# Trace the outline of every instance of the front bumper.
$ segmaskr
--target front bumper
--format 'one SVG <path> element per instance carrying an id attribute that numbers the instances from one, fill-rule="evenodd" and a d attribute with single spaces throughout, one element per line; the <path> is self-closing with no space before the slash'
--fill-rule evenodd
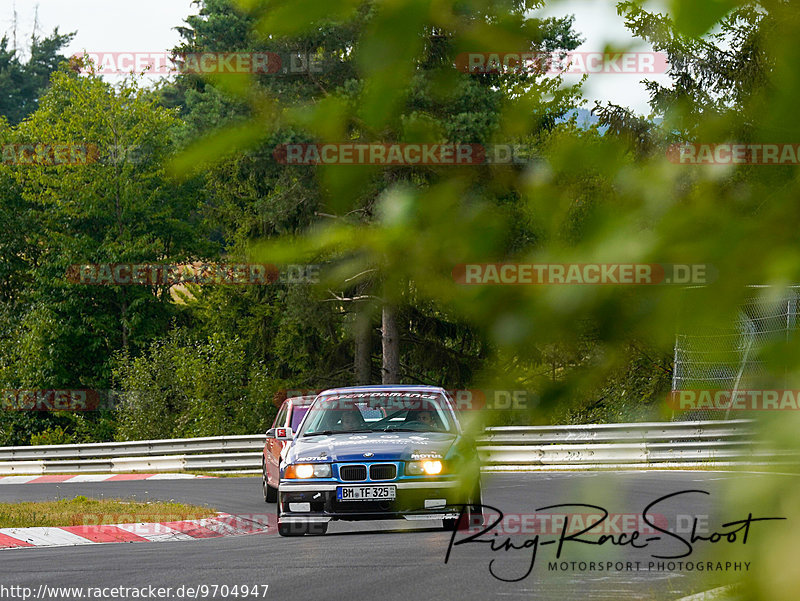
<path id="1" fill-rule="evenodd" d="M 337 487 L 359 485 L 352 482 L 343 483 L 331 482 L 320 483 L 308 482 L 281 482 L 279 488 L 279 518 L 281 522 L 327 522 L 333 520 L 383 520 L 387 519 L 432 520 L 458 517 L 468 499 L 464 498 L 463 488 L 460 482 L 453 480 L 434 481 L 397 481 L 380 483 L 396 486 L 396 496 L 394 500 L 376 501 L 338 501 L 336 495 Z M 363 483 L 369 485 L 378 483 Z"/>

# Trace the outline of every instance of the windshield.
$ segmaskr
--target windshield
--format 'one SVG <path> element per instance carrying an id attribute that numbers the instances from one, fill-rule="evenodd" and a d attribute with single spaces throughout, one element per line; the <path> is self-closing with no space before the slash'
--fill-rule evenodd
<path id="1" fill-rule="evenodd" d="M 338 395 L 330 395 L 319 398 L 312 406 L 300 432 L 301 436 L 341 433 L 410 431 L 423 432 L 455 432 L 455 426 L 443 398 L 439 395 L 424 393 L 345 393 Z"/>
<path id="2" fill-rule="evenodd" d="M 290 426 L 295 433 L 298 429 L 309 408 L 308 406 L 295 406 L 293 409 Z"/>

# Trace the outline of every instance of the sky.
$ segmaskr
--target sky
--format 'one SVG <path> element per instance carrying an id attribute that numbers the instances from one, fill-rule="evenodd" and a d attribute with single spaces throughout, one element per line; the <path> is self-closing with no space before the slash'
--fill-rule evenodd
<path id="1" fill-rule="evenodd" d="M 197 11 L 190 0 L 137 0 L 133 3 L 116 0 L 1 0 L 0 5 L 0 35 L 7 34 L 11 37 L 14 9 L 17 14 L 17 36 L 19 44 L 24 47 L 33 28 L 38 7 L 38 29 L 41 34 L 49 33 L 57 26 L 62 33 L 77 31 L 77 35 L 65 53 L 69 55 L 78 52 L 148 52 L 165 51 L 175 46 L 180 38 L 174 27 L 182 24 L 185 17 Z M 575 28 L 587 41 L 577 50 L 583 52 L 601 52 L 608 44 L 627 47 L 633 45 L 632 50 L 649 51 L 648 47 L 639 41 L 634 40 L 617 15 L 612 0 L 562 0 L 545 9 L 543 14 L 549 16 L 575 15 Z M 633 73 L 591 73 L 584 87 L 584 97 L 589 100 L 587 107 L 593 106 L 596 99 L 626 106 L 641 114 L 649 113 L 648 96 L 640 80 L 646 78 L 667 82 L 665 75 L 645 75 Z M 566 82 L 577 81 L 579 75 L 566 76 Z"/>

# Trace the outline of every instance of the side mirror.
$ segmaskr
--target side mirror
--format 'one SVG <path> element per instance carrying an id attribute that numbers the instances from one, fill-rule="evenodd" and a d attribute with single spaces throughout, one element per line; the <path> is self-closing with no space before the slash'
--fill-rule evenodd
<path id="1" fill-rule="evenodd" d="M 266 439 L 287 440 L 293 440 L 294 434 L 291 427 L 280 427 L 278 428 L 272 428 L 266 431 Z"/>

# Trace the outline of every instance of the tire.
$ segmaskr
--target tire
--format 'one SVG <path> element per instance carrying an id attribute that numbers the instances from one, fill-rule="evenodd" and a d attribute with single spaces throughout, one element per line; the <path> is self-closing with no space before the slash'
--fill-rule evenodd
<path id="1" fill-rule="evenodd" d="M 269 485 L 267 476 L 266 465 L 265 460 L 262 464 L 262 490 L 264 497 L 265 503 L 276 503 L 278 490 Z"/>
<path id="2" fill-rule="evenodd" d="M 443 519 L 443 530 L 450 532 L 455 530 L 462 531 L 469 530 L 472 526 L 473 515 L 470 509 L 468 509 L 463 515 L 460 521 L 459 518 L 447 519 Z"/>
<path id="3" fill-rule="evenodd" d="M 294 522 L 290 523 L 281 523 L 280 515 L 281 507 L 281 503 L 278 495 L 276 512 L 279 535 L 283 537 L 291 537 L 302 536 L 308 532 L 308 524 L 298 523 Z"/>
<path id="4" fill-rule="evenodd" d="M 313 535 L 326 535 L 328 527 L 328 523 L 324 522 L 314 522 L 307 524 L 306 529 L 308 534 Z"/>
<path id="5" fill-rule="evenodd" d="M 280 536 L 287 537 L 291 537 L 302 536 L 307 533 L 307 524 L 291 523 L 278 523 L 278 532 Z"/>
<path id="6" fill-rule="evenodd" d="M 470 527 L 481 526 L 485 525 L 485 517 L 483 513 L 482 498 L 482 493 L 480 479 L 479 475 L 472 497 L 471 501 L 473 505 L 470 509 Z"/>
<path id="7" fill-rule="evenodd" d="M 479 477 L 471 496 L 466 511 L 463 513 L 461 523 L 458 518 L 448 519 L 443 519 L 443 530 L 451 532 L 455 530 L 467 530 L 474 527 L 484 525 L 484 517 L 482 509 L 482 494 L 480 480 Z"/>
<path id="8" fill-rule="evenodd" d="M 302 536 L 306 534 L 315 535 L 324 535 L 327 533 L 328 525 L 327 523 L 314 522 L 304 524 L 298 523 L 283 523 L 278 522 L 278 531 L 281 536 L 289 537 L 296 536 Z"/>

